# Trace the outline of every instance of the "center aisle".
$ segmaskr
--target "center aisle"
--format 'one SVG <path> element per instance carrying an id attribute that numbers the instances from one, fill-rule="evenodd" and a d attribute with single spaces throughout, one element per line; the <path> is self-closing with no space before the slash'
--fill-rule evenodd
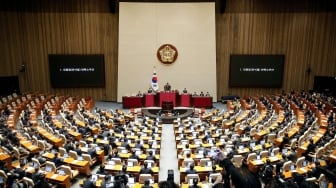
<path id="1" fill-rule="evenodd" d="M 160 160 L 160 162 L 159 181 L 163 181 L 167 180 L 168 170 L 170 169 L 174 170 L 174 180 L 177 184 L 178 183 L 180 182 L 179 178 L 180 176 L 178 167 L 178 163 L 176 145 L 173 124 L 163 124 L 162 129 L 161 141 Z"/>

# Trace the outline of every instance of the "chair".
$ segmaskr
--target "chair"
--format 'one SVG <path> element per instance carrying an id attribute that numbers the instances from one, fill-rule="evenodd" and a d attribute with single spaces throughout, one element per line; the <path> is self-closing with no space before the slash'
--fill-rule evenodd
<path id="1" fill-rule="evenodd" d="M 213 182 L 210 180 L 217 180 L 217 178 L 222 177 L 220 173 L 214 173 L 210 174 L 208 178 L 208 182 Z"/>
<path id="2" fill-rule="evenodd" d="M 273 143 L 276 137 L 276 134 L 275 133 L 271 133 L 267 136 L 267 140 L 269 143 Z"/>
<path id="3" fill-rule="evenodd" d="M 87 154 L 82 154 L 82 156 L 84 160 L 89 162 L 90 166 L 94 165 L 97 161 L 96 159 L 91 157 L 91 155 Z"/>
<path id="4" fill-rule="evenodd" d="M 283 165 L 282 170 L 283 168 L 283 172 L 287 172 L 291 170 L 291 165 L 294 163 L 291 161 L 286 161 Z"/>
<path id="5" fill-rule="evenodd" d="M 72 179 L 76 177 L 79 173 L 79 171 L 77 170 L 72 170 L 69 166 L 63 165 L 62 164 L 59 168 L 59 170 L 63 170 L 67 176 L 68 174 L 71 180 Z"/>
<path id="6" fill-rule="evenodd" d="M 65 142 L 66 143 L 67 140 L 64 134 L 59 134 L 59 135 L 62 140 L 62 146 Z"/>
<path id="7" fill-rule="evenodd" d="M 29 188 L 34 187 L 35 184 L 34 183 L 32 179 L 27 177 L 23 177 L 23 181 Z"/>
<path id="8" fill-rule="evenodd" d="M 0 168 L 0 177 L 2 177 L 3 181 L 3 185 L 6 185 L 7 177 L 6 173 L 2 170 Z"/>
<path id="9" fill-rule="evenodd" d="M 56 172 L 57 170 L 57 169 L 54 162 L 48 161 L 46 161 L 45 168 L 45 170 L 48 168 L 46 167 L 51 168 L 49 172 Z"/>
<path id="10" fill-rule="evenodd" d="M 62 158 L 66 152 L 67 153 L 65 149 L 66 148 L 60 147 L 59 148 L 59 153 Z"/>
<path id="11" fill-rule="evenodd" d="M 186 168 L 187 166 L 188 168 L 191 164 L 195 164 L 195 163 L 193 159 L 184 159 L 183 162 L 182 166 Z"/>
<path id="12" fill-rule="evenodd" d="M 210 162 L 212 161 L 208 158 L 203 158 L 201 159 L 200 160 L 200 166 L 204 167 L 209 165 L 206 165 Z"/>
<path id="13" fill-rule="evenodd" d="M 138 160 L 136 159 L 127 159 L 127 166 L 137 166 L 138 164 Z"/>
<path id="14" fill-rule="evenodd" d="M 240 168 L 242 164 L 242 162 L 244 158 L 242 155 L 234 155 L 232 159 L 232 161 L 235 167 Z"/>
<path id="15" fill-rule="evenodd" d="M 33 164 L 35 164 L 38 166 L 35 167 L 35 165 L 34 166 L 35 170 L 37 167 L 38 169 L 42 166 L 38 160 L 39 159 L 33 158 L 32 159 Z"/>
<path id="16" fill-rule="evenodd" d="M 190 153 L 192 153 L 191 149 L 183 149 L 181 153 L 182 156 L 183 154 L 183 156 L 187 154 L 188 153 L 192 154 Z"/>
<path id="17" fill-rule="evenodd" d="M 200 179 L 198 174 L 188 174 L 187 176 L 186 174 L 185 181 L 187 183 L 193 182 L 193 179 L 197 179 L 199 183 L 199 181 Z"/>
<path id="18" fill-rule="evenodd" d="M 254 160 L 258 159 L 257 158 L 257 154 L 255 153 L 249 153 L 247 159 L 247 163 L 249 163 L 249 161 Z"/>
<path id="19" fill-rule="evenodd" d="M 44 142 L 42 140 L 38 140 L 37 143 L 38 146 L 41 151 L 44 152 L 46 148 Z"/>
<path id="20" fill-rule="evenodd" d="M 272 151 L 273 154 L 276 155 L 280 152 L 280 148 L 276 147 L 277 148 L 273 148 Z"/>
<path id="21" fill-rule="evenodd" d="M 77 152 L 71 150 L 70 152 L 69 150 L 69 156 L 74 159 L 77 160 L 78 158 Z"/>
<path id="22" fill-rule="evenodd" d="M 269 156 L 269 152 L 267 151 L 261 151 L 260 154 L 261 158 L 265 158 Z"/>
<path id="23" fill-rule="evenodd" d="M 251 128 L 250 132 L 250 136 L 252 137 L 256 136 L 254 135 L 258 133 L 256 132 L 258 132 L 256 128 Z"/>
<path id="24" fill-rule="evenodd" d="M 309 153 L 308 156 L 309 156 L 314 159 L 314 158 L 318 159 L 322 157 L 323 151 L 323 147 L 320 147 L 320 149 L 319 147 L 315 153 Z"/>
<path id="25" fill-rule="evenodd" d="M 303 166 L 303 162 L 305 159 L 304 155 L 303 157 L 298 158 L 296 162 L 296 167 L 298 168 L 302 168 Z"/>
<path id="26" fill-rule="evenodd" d="M 144 184 L 146 180 L 150 180 L 150 179 L 154 180 L 154 177 L 150 174 L 139 174 L 139 182 L 140 184 Z"/>
<path id="27" fill-rule="evenodd" d="M 143 162 L 148 164 L 148 167 L 154 167 L 155 165 L 155 164 L 154 160 L 143 160 L 145 161 Z"/>
<path id="28" fill-rule="evenodd" d="M 110 160 L 114 162 L 114 164 L 118 165 L 122 165 L 122 162 L 120 158 L 113 158 Z"/>

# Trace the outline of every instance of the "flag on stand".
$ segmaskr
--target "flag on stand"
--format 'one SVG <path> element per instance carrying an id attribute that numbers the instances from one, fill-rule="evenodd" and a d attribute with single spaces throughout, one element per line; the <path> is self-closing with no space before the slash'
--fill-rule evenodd
<path id="1" fill-rule="evenodd" d="M 152 79 L 152 87 L 153 91 L 157 92 L 159 90 L 158 79 L 156 74 L 155 67 L 154 68 Z"/>

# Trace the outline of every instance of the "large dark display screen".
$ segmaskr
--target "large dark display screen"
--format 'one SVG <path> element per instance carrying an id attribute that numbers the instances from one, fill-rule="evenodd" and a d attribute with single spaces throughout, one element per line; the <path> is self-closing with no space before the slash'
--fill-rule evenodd
<path id="1" fill-rule="evenodd" d="M 57 88 L 80 87 L 105 87 L 105 70 L 104 55 L 101 54 L 97 55 L 56 55 L 52 54 L 54 55 L 49 55 L 49 61 L 50 79 L 52 87 Z"/>
<path id="2" fill-rule="evenodd" d="M 230 55 L 230 70 L 229 83 L 230 87 L 280 87 L 282 86 L 284 66 L 284 55 Z"/>

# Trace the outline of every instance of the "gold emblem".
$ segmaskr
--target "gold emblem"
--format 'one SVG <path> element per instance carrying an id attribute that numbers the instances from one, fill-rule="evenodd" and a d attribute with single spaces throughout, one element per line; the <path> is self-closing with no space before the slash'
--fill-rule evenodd
<path id="1" fill-rule="evenodd" d="M 164 44 L 159 48 L 157 52 L 157 56 L 160 61 L 161 62 L 165 64 L 169 64 L 173 63 L 176 59 L 178 54 L 177 50 L 173 45 L 169 44 Z"/>

